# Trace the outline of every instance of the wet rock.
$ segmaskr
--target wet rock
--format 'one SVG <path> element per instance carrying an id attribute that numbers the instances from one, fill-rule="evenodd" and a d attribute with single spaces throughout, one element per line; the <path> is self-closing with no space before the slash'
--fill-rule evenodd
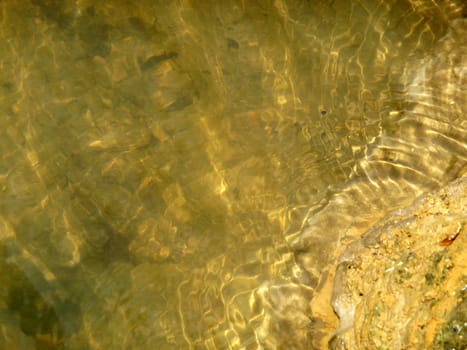
<path id="1" fill-rule="evenodd" d="M 336 274 L 332 302 L 334 308 L 340 319 L 340 327 L 330 344 L 332 349 L 439 349 L 451 344 L 454 349 L 466 348 L 467 336 L 461 314 L 465 306 L 465 290 L 467 286 L 466 264 L 465 259 L 467 248 L 466 212 L 467 202 L 467 177 L 462 177 L 439 191 L 421 197 L 407 208 L 393 212 L 365 234 L 363 238 L 349 245 L 341 258 Z"/>

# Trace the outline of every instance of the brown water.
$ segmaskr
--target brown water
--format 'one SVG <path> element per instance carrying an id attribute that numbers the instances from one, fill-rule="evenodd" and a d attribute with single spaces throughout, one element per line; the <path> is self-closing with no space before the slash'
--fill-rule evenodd
<path id="1" fill-rule="evenodd" d="M 231 349 L 314 348 L 330 330 L 328 322 L 312 316 L 309 306 L 343 227 L 366 221 L 369 199 L 379 198 L 369 213 L 372 219 L 397 205 L 458 176 L 465 164 L 465 52 L 459 52 L 465 27 L 463 1 L 275 1 L 114 1 L 110 2 L 21 0 L 0 2 L 0 290 L 1 347 L 15 349 Z M 308 234 L 315 213 L 322 207 L 330 213 L 315 219 L 330 233 Z M 377 166 L 389 159 L 401 172 Z"/>

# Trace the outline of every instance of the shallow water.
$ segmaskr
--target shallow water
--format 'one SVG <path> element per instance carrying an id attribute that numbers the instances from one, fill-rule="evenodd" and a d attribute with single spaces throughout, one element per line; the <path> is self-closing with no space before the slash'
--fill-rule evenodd
<path id="1" fill-rule="evenodd" d="M 0 112 L 0 317 L 5 325 L 0 344 L 21 349 L 236 349 L 316 347 L 331 325 L 312 315 L 308 302 L 320 288 L 326 266 L 345 227 L 363 227 L 389 210 L 460 175 L 465 164 L 465 52 L 460 50 L 461 36 L 450 27 L 465 33 L 465 22 L 455 21 L 466 14 L 461 1 L 333 1 L 225 1 L 127 2 L 93 5 L 91 1 L 19 1 L 0 2 Z M 310 234 L 310 227 L 324 228 L 325 232 Z"/>

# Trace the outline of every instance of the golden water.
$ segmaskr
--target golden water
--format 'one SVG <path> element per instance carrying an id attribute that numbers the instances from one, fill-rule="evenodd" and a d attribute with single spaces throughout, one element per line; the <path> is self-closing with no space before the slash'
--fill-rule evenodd
<path id="1" fill-rule="evenodd" d="M 298 332 L 271 320 L 290 313 L 300 327 L 294 347 L 312 349 L 323 325 L 311 316 L 307 302 L 315 292 L 339 233 L 303 235 L 302 224 L 327 202 L 340 202 L 324 220 L 330 232 L 351 216 L 360 219 L 369 211 L 366 191 L 386 200 L 373 206 L 379 213 L 457 176 L 465 165 L 465 86 L 465 54 L 450 55 L 458 40 L 444 47 L 440 42 L 465 11 L 461 1 L 384 0 L 294 1 L 77 1 L 14 0 L 0 2 L 0 324 L 0 346 L 21 349 L 230 349 L 287 348 L 287 337 Z M 422 76 L 419 69 L 433 60 L 433 52 L 449 57 Z M 373 159 L 390 159 L 401 172 L 374 165 Z M 384 135 L 403 138 L 400 145 L 388 142 Z M 424 113 L 431 108 L 434 115 L 424 126 Z M 418 124 L 406 116 L 410 113 L 420 115 Z M 427 90 L 438 99 L 426 100 Z M 394 197 L 385 195 L 389 190 L 400 194 Z M 432 153 L 441 149 L 440 160 Z"/>

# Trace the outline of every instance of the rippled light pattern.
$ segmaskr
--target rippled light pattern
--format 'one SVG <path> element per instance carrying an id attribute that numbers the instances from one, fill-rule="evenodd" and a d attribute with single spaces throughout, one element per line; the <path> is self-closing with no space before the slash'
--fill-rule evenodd
<path id="1" fill-rule="evenodd" d="M 324 349 L 339 324 L 330 303 L 336 261 L 349 243 L 361 235 L 388 211 L 408 205 L 415 197 L 438 188 L 465 174 L 466 158 L 466 22 L 464 1 L 392 0 L 313 1 L 285 0 L 169 1 L 13 0 L 0 2 L 0 349 L 194 349 Z"/>

